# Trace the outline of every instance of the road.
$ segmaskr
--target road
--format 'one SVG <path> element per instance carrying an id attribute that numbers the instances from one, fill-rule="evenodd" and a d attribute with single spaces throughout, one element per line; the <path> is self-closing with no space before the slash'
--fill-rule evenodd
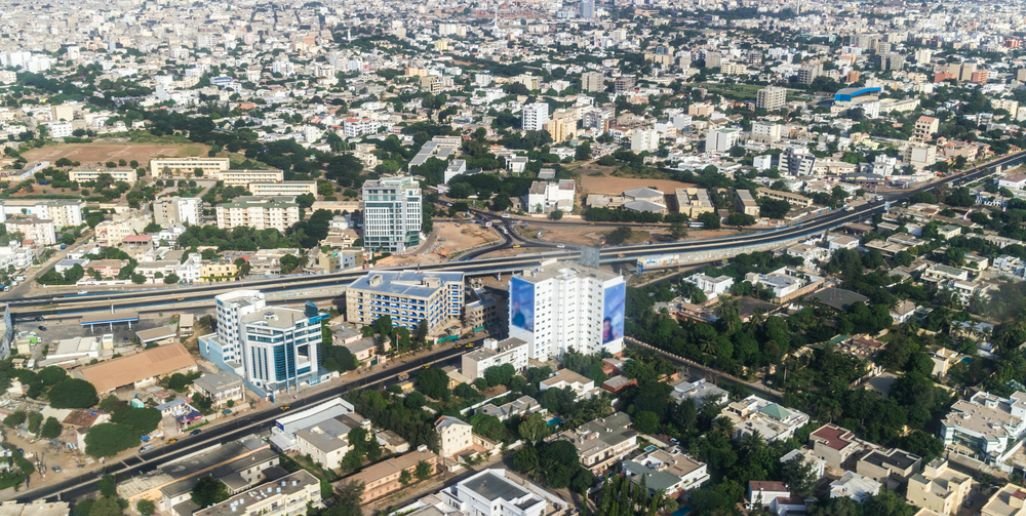
<path id="1" fill-rule="evenodd" d="M 414 372 L 428 365 L 453 365 L 469 348 L 454 347 L 441 350 L 350 381 L 346 381 L 326 390 L 314 392 L 310 396 L 291 401 L 287 411 L 276 408 L 244 415 L 230 421 L 206 429 L 201 433 L 155 449 L 144 454 L 134 455 L 119 462 L 109 464 L 101 470 L 88 473 L 47 486 L 21 493 L 15 499 L 21 503 L 29 503 L 38 499 L 72 501 L 88 495 L 97 490 L 100 478 L 105 475 L 122 478 L 150 472 L 161 465 L 186 456 L 212 445 L 242 438 L 270 428 L 270 424 L 281 415 L 296 411 L 361 388 L 376 385 L 385 385 L 396 382 L 401 374 Z"/>
<path id="2" fill-rule="evenodd" d="M 885 211 L 890 203 L 902 201 L 919 192 L 928 192 L 947 185 L 961 185 L 995 173 L 999 167 L 1016 166 L 1026 161 L 1026 151 L 997 159 L 963 173 L 947 177 L 925 186 L 889 195 L 880 200 L 832 211 L 820 216 L 777 229 L 698 240 L 600 248 L 600 264 L 635 263 L 640 258 L 669 254 L 693 253 L 771 245 L 781 245 L 831 230 L 851 222 L 864 220 Z M 368 272 L 367 270 L 315 275 L 304 275 L 229 283 L 126 292 L 105 292 L 86 295 L 24 297 L 20 298 L 5 297 L 16 319 L 23 320 L 57 314 L 71 315 L 102 311 L 144 309 L 151 312 L 165 310 L 169 306 L 188 301 L 213 305 L 213 295 L 240 288 L 254 288 L 270 292 L 329 287 L 342 287 Z M 462 261 L 419 266 L 419 270 L 459 270 L 472 277 L 519 272 L 536 266 L 546 260 L 577 260 L 580 255 L 580 250 L 556 248 L 534 253 L 495 258 L 480 258 L 481 250 L 468 254 Z M 516 239 L 524 245 L 538 245 L 514 233 L 508 221 L 499 217 L 510 239 Z"/>

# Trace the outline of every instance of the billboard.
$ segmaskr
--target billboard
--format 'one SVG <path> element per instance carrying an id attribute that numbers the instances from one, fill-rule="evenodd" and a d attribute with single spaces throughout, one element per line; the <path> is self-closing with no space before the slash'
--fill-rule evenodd
<path id="1" fill-rule="evenodd" d="M 529 282 L 517 277 L 512 277 L 510 284 L 510 296 L 509 300 L 510 312 L 510 326 L 519 328 L 528 331 L 534 331 L 534 316 L 535 286 Z"/>
<path id="2" fill-rule="evenodd" d="M 624 337 L 625 304 L 626 290 L 626 283 L 620 283 L 605 289 L 604 294 L 602 332 L 602 345 Z"/>

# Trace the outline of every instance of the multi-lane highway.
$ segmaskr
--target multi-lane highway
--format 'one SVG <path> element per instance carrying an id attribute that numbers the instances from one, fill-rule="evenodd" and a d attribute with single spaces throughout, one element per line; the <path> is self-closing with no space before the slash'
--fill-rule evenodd
<path id="1" fill-rule="evenodd" d="M 640 258 L 665 254 L 692 253 L 781 244 L 824 232 L 853 221 L 863 220 L 885 210 L 889 203 L 902 201 L 919 192 L 933 190 L 945 185 L 959 185 L 974 181 L 1005 168 L 1022 164 L 1026 159 L 1026 151 L 1000 158 L 960 174 L 952 175 L 922 187 L 890 195 L 886 198 L 829 212 L 821 216 L 777 229 L 708 239 L 601 248 L 600 264 L 634 263 Z M 16 319 L 28 319 L 58 314 L 69 315 L 117 309 L 157 311 L 184 302 L 213 304 L 213 295 L 229 290 L 241 288 L 255 288 L 270 292 L 305 290 L 346 285 L 367 271 L 358 271 L 315 275 L 305 275 L 219 284 L 124 292 L 106 292 L 87 295 L 51 295 L 8 299 Z M 542 252 L 495 258 L 480 258 L 478 253 L 471 255 L 470 260 L 420 266 L 419 270 L 460 270 L 471 276 L 486 276 L 520 271 L 533 267 L 546 260 L 571 260 L 580 257 L 579 250 L 569 249 L 548 249 Z M 506 231 L 506 246 L 515 238 L 509 220 L 496 217 L 492 220 Z"/>
<path id="2" fill-rule="evenodd" d="M 150 472 L 161 465 L 181 458 L 216 444 L 235 440 L 269 430 L 273 421 L 284 414 L 303 409 L 360 388 L 385 385 L 396 382 L 404 374 L 414 373 L 427 365 L 442 366 L 455 364 L 463 353 L 469 351 L 469 347 L 453 347 L 435 352 L 350 381 L 345 381 L 334 387 L 291 401 L 287 411 L 275 408 L 236 417 L 230 421 L 207 429 L 197 435 L 184 438 L 177 442 L 109 464 L 101 470 L 69 478 L 54 484 L 27 491 L 19 495 L 16 500 L 24 504 L 37 499 L 70 501 L 80 498 L 97 490 L 100 478 L 104 475 L 111 475 L 120 480 L 136 475 Z"/>

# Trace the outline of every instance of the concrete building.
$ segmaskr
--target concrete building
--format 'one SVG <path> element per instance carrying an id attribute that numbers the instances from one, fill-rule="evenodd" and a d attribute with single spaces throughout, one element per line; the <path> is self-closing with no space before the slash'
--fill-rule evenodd
<path id="1" fill-rule="evenodd" d="M 230 229 L 238 227 L 248 227 L 258 230 L 275 229 L 284 234 L 293 226 L 300 221 L 300 212 L 298 204 L 288 197 L 261 198 L 257 197 L 239 197 L 232 201 L 216 206 L 216 212 L 217 228 Z"/>
<path id="2" fill-rule="evenodd" d="M 1026 393 L 1017 390 L 1006 399 L 986 392 L 978 392 L 968 400 L 957 400 L 941 423 L 942 425 L 941 435 L 947 448 L 952 451 L 969 455 L 988 462 L 994 461 L 1026 434 Z"/>
<path id="3" fill-rule="evenodd" d="M 553 182 L 547 181 L 533 181 L 529 190 L 526 201 L 526 205 L 530 213 L 547 213 L 555 211 L 569 212 L 573 210 L 576 188 L 576 183 L 571 179 Z"/>
<path id="4" fill-rule="evenodd" d="M 509 364 L 518 372 L 528 368 L 528 344 L 524 341 L 514 338 L 508 338 L 501 341 L 489 338 L 484 340 L 483 347 L 461 356 L 461 371 L 463 375 L 471 379 L 483 378 L 487 368 Z"/>
<path id="5" fill-rule="evenodd" d="M 754 395 L 750 395 L 745 399 L 730 403 L 721 412 L 721 416 L 726 417 L 733 424 L 735 440 L 745 435 L 755 434 L 769 442 L 789 439 L 794 435 L 795 431 L 809 422 L 808 415 L 798 410 L 787 408 Z"/>
<path id="6" fill-rule="evenodd" d="M 585 72 L 581 74 L 581 91 L 592 93 L 605 91 L 604 76 L 601 72 Z"/>
<path id="7" fill-rule="evenodd" d="M 57 241 L 56 236 L 55 224 L 52 220 L 43 218 L 33 215 L 13 215 L 6 218 L 4 225 L 7 234 L 11 235 L 16 233 L 21 235 L 23 242 L 30 242 L 35 246 L 48 246 L 55 245 Z"/>
<path id="8" fill-rule="evenodd" d="M 658 151 L 659 147 L 660 135 L 654 128 L 636 128 L 631 131 L 630 136 L 631 152 L 638 154 L 645 152 L 651 153 Z"/>
<path id="9" fill-rule="evenodd" d="M 241 492 L 221 502 L 194 512 L 194 516 L 258 516 L 266 514 L 273 514 L 283 516 L 304 516 L 310 507 L 319 508 L 322 504 L 319 480 L 307 471 L 301 469 L 277 480 L 265 483 L 246 491 Z"/>
<path id="10" fill-rule="evenodd" d="M 363 184 L 361 204 L 364 218 L 364 247 L 368 249 L 393 252 L 401 252 L 420 243 L 420 235 L 422 224 L 422 195 L 420 186 L 412 176 L 385 176 L 376 180 L 368 180 Z"/>
<path id="11" fill-rule="evenodd" d="M 671 398 L 678 402 L 689 400 L 699 409 L 708 404 L 721 405 L 726 404 L 729 399 L 729 393 L 725 390 L 713 384 L 708 382 L 704 377 L 695 381 L 683 381 L 674 386 L 673 390 L 670 394 Z"/>
<path id="12" fill-rule="evenodd" d="M 1008 483 L 991 496 L 981 509 L 980 516 L 1026 516 L 1026 489 L 1012 483 Z"/>
<path id="13" fill-rule="evenodd" d="M 622 350 L 625 300 L 625 281 L 620 275 L 578 265 L 557 263 L 550 263 L 521 275 L 515 275 L 510 279 L 509 324 L 509 336 L 528 342 L 531 359 L 548 360 L 562 355 L 570 349 L 587 354 L 595 354 L 602 350 L 615 354 Z"/>
<path id="14" fill-rule="evenodd" d="M 738 209 L 741 213 L 755 217 L 759 217 L 761 212 L 758 204 L 749 190 L 737 190 L 736 194 Z"/>
<path id="15" fill-rule="evenodd" d="M 544 131 L 549 120 L 549 105 L 543 101 L 524 105 L 521 112 L 522 118 L 522 130 L 527 131 Z"/>
<path id="16" fill-rule="evenodd" d="M 249 192 L 254 196 L 261 197 L 294 197 L 307 194 L 317 196 L 317 186 L 316 181 L 283 181 L 281 182 L 265 182 L 249 183 L 248 188 Z"/>
<path id="17" fill-rule="evenodd" d="M 34 216 L 43 219 L 49 219 L 57 230 L 69 227 L 76 227 L 83 224 L 82 211 L 83 204 L 81 200 L 73 199 L 2 199 L 0 203 L 0 223 L 6 221 L 7 217 L 18 215 Z"/>
<path id="18" fill-rule="evenodd" d="M 710 129 L 707 133 L 705 143 L 705 153 L 714 155 L 726 153 L 737 144 L 741 131 L 739 128 L 731 127 Z"/>
<path id="19" fill-rule="evenodd" d="M 439 456 L 444 459 L 449 459 L 466 450 L 470 449 L 473 445 L 473 436 L 472 425 L 458 418 L 447 416 L 441 416 L 436 421 L 434 426 L 439 438 Z"/>
<path id="20" fill-rule="evenodd" d="M 702 188 L 688 187 L 688 188 L 675 188 L 675 197 L 677 202 L 679 213 L 687 216 L 691 219 L 696 219 L 700 214 L 715 212 L 715 207 L 710 200 L 707 189 Z"/>
<path id="21" fill-rule="evenodd" d="M 226 407 L 230 404 L 237 404 L 243 402 L 245 398 L 245 393 L 242 378 L 232 373 L 220 371 L 216 372 L 207 372 L 195 379 L 190 387 L 192 391 L 210 399 L 214 408 L 221 409 Z"/>
<path id="22" fill-rule="evenodd" d="M 918 471 L 921 464 L 921 457 L 897 448 L 890 449 L 874 449 L 859 457 L 856 463 L 856 470 L 859 474 L 882 483 L 890 489 L 895 489 L 908 482 L 909 478 Z"/>
<path id="23" fill-rule="evenodd" d="M 345 292 L 347 321 L 362 325 L 368 325 L 387 314 L 394 325 L 414 331 L 421 322 L 426 322 L 429 335 L 439 335 L 452 325 L 459 323 L 465 300 L 464 274 L 460 272 L 376 271 L 357 279 L 347 287 Z"/>
<path id="24" fill-rule="evenodd" d="M 756 98 L 756 108 L 771 111 L 775 111 L 786 107 L 786 89 L 781 87 L 770 86 L 758 90 Z"/>
<path id="25" fill-rule="evenodd" d="M 926 115 L 922 115 L 915 121 L 913 129 L 913 134 L 909 141 L 921 143 L 926 143 L 932 141 L 935 135 L 939 130 L 939 119 Z"/>
<path id="26" fill-rule="evenodd" d="M 312 385 L 320 382 L 322 372 L 320 368 L 319 350 L 322 339 L 321 323 L 328 315 L 317 313 L 309 314 L 299 310 L 277 307 L 269 307 L 241 318 L 243 357 L 246 381 L 259 392 L 269 394 L 282 390 L 297 389 L 303 385 Z"/>
<path id="27" fill-rule="evenodd" d="M 215 315 L 217 323 L 217 330 L 216 334 L 201 336 L 199 342 L 199 349 L 201 356 L 240 375 L 243 375 L 243 346 L 242 321 L 246 316 L 261 311 L 267 306 L 264 295 L 256 290 L 236 290 L 215 296 Z"/>
<path id="28" fill-rule="evenodd" d="M 283 182 L 284 178 L 284 174 L 282 170 L 278 169 L 259 169 L 255 170 L 245 169 L 236 169 L 234 170 L 226 170 L 212 173 L 211 179 L 223 182 L 224 186 L 247 187 L 252 184 L 279 183 Z"/>
<path id="29" fill-rule="evenodd" d="M 967 500 L 972 488 L 972 478 L 949 467 L 947 461 L 940 459 L 936 459 L 925 466 L 921 474 L 912 475 L 908 481 L 906 500 L 913 505 L 942 516 L 950 516 L 956 514 Z"/>
<path id="30" fill-rule="evenodd" d="M 684 493 L 699 487 L 709 480 L 709 475 L 705 464 L 692 458 L 675 446 L 668 450 L 656 449 L 643 454 L 631 460 L 623 461 L 622 466 L 624 472 L 635 484 L 643 485 L 652 493 L 661 493 L 669 499 L 676 499 Z"/>
<path id="31" fill-rule="evenodd" d="M 406 486 L 400 481 L 403 471 L 407 472 L 412 478 L 419 463 L 423 462 L 427 464 L 432 475 L 436 472 L 439 458 L 433 453 L 425 449 L 406 453 L 400 456 L 382 461 L 366 467 L 358 473 L 345 478 L 339 481 L 340 484 L 359 483 L 363 485 L 363 491 L 360 503 L 365 504 L 385 496 L 401 489 Z"/>
<path id="32" fill-rule="evenodd" d="M 770 144 L 779 142 L 782 137 L 782 125 L 780 124 L 769 122 L 756 121 L 752 123 L 751 136 L 751 140 L 757 142 Z"/>
<path id="33" fill-rule="evenodd" d="M 551 376 L 539 382 L 539 391 L 544 392 L 550 389 L 568 389 L 573 392 L 576 399 L 590 398 L 596 391 L 595 382 L 591 379 L 580 374 L 572 370 L 564 368 L 557 371 Z"/>
<path id="34" fill-rule="evenodd" d="M 862 503 L 868 499 L 878 494 L 882 488 L 882 484 L 872 479 L 863 476 L 851 471 L 845 471 L 843 475 L 838 479 L 830 483 L 830 498 L 839 498 L 843 497 L 851 499 L 858 503 Z"/>
<path id="35" fill-rule="evenodd" d="M 557 516 L 570 513 L 571 509 L 568 503 L 557 496 L 505 469 L 495 468 L 476 472 L 471 476 L 445 488 L 438 493 L 427 496 L 408 506 L 402 508 L 397 512 L 411 516 L 435 516 L 443 514 L 486 516 Z"/>
<path id="36" fill-rule="evenodd" d="M 444 173 L 443 180 L 443 184 L 447 184 L 455 177 L 465 174 L 467 171 L 467 165 L 465 160 L 458 159 L 450 161 Z"/>
<path id="37" fill-rule="evenodd" d="M 139 177 L 135 169 L 76 169 L 68 172 L 69 180 L 74 182 L 83 183 L 93 183 L 98 181 L 101 177 L 105 175 L 115 182 L 124 182 L 130 184 L 134 184 Z"/>
<path id="38" fill-rule="evenodd" d="M 204 176 L 209 175 L 216 175 L 216 173 L 229 170 L 230 166 L 230 158 L 190 157 L 183 158 L 158 158 L 150 160 L 150 174 L 152 177 L 181 176 L 192 176 L 197 169 L 201 171 Z"/>
<path id="39" fill-rule="evenodd" d="M 628 415 L 622 412 L 617 412 L 609 416 L 593 420 L 573 430 L 568 430 L 560 433 L 558 437 L 570 441 L 576 448 L 582 466 L 588 469 L 595 475 L 601 475 L 629 454 L 638 448 L 637 432 L 631 429 L 631 421 Z"/>
<path id="40" fill-rule="evenodd" d="M 155 200 L 152 205 L 153 216 L 154 222 L 164 228 L 185 225 L 199 225 L 201 221 L 201 213 L 202 199 L 193 197 L 163 197 Z"/>

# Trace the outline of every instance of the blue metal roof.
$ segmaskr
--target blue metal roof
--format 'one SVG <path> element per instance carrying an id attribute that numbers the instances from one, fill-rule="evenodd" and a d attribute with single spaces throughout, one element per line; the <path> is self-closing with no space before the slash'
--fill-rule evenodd
<path id="1" fill-rule="evenodd" d="M 882 87 L 859 87 L 857 88 L 842 88 L 835 93 L 834 100 L 839 102 L 850 101 L 857 97 L 873 94 L 878 94 L 882 91 Z"/>

